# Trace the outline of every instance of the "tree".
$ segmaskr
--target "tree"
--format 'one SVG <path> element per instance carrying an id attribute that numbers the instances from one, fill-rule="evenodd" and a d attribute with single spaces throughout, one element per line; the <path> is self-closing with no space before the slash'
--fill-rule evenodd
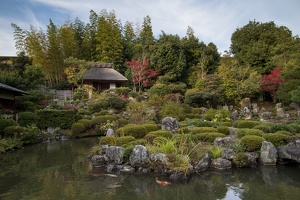
<path id="1" fill-rule="evenodd" d="M 270 92 L 273 98 L 273 101 L 276 102 L 276 93 L 279 88 L 280 84 L 284 82 L 284 81 L 281 77 L 281 72 L 283 69 L 283 67 L 278 67 L 271 71 L 271 73 L 267 75 L 264 75 L 261 80 L 261 89 L 265 91 Z"/>
<path id="2" fill-rule="evenodd" d="M 134 90 L 136 90 L 136 84 L 138 87 L 140 93 L 142 90 L 142 88 L 148 87 L 152 85 L 151 79 L 157 76 L 159 72 L 159 70 L 153 70 L 149 69 L 149 60 L 143 60 L 141 61 L 133 60 L 131 61 L 126 63 L 130 69 L 131 71 L 132 76 L 132 80 L 134 84 Z"/>

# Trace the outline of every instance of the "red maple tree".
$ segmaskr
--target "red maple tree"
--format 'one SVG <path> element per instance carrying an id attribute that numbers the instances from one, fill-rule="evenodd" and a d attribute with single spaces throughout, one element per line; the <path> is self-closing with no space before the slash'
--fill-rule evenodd
<path id="1" fill-rule="evenodd" d="M 269 73 L 271 74 L 265 75 L 263 76 L 261 80 L 261 89 L 265 91 L 270 92 L 273 98 L 274 102 L 276 101 L 276 93 L 279 88 L 280 84 L 285 81 L 281 78 L 281 72 L 283 69 L 283 67 L 278 67 L 276 68 Z"/>
<path id="2" fill-rule="evenodd" d="M 126 63 L 131 70 L 133 85 L 134 83 L 134 90 L 136 90 L 136 85 L 138 86 L 139 90 L 140 93 L 143 87 L 150 87 L 153 83 L 150 79 L 155 77 L 159 74 L 159 70 L 153 70 L 149 69 L 149 59 L 143 60 L 145 59 L 141 60 L 142 61 L 132 59 L 132 61 L 130 61 L 126 62 Z"/>

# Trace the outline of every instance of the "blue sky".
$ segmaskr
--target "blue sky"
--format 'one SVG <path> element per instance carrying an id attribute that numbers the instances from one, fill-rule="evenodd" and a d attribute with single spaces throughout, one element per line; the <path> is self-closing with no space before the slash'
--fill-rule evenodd
<path id="1" fill-rule="evenodd" d="M 218 51 L 222 53 L 230 48 L 230 39 L 233 32 L 238 28 L 248 24 L 249 20 L 255 20 L 258 22 L 265 22 L 274 21 L 277 26 L 285 26 L 293 32 L 293 35 L 300 35 L 300 1 L 298 0 L 0 0 L 0 56 L 12 56 L 16 55 L 16 50 L 14 46 L 13 31 L 10 24 L 13 23 L 28 31 L 31 25 L 41 28 L 45 31 L 50 18 L 56 25 L 61 25 L 68 19 L 72 21 L 77 17 L 81 20 L 87 23 L 89 18 L 89 12 L 91 9 L 98 13 L 103 9 L 107 9 L 108 11 L 115 10 L 117 17 L 123 24 L 127 21 L 141 24 L 146 15 L 151 16 L 153 32 L 156 37 L 163 31 L 168 34 L 177 34 L 182 37 L 185 36 L 188 25 L 193 28 L 196 36 L 202 41 L 206 43 L 213 42 L 218 47 Z"/>

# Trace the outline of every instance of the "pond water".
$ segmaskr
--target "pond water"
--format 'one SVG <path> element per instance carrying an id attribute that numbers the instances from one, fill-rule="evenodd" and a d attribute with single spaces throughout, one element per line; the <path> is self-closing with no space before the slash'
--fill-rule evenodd
<path id="1" fill-rule="evenodd" d="M 191 177 L 188 181 L 182 182 L 175 182 L 160 174 L 151 173 L 147 174 L 138 173 L 134 174 L 120 173 L 122 174 L 115 173 L 115 177 L 107 175 L 102 169 L 96 168 L 92 168 L 86 156 L 91 147 L 98 143 L 98 138 L 85 138 L 83 139 L 62 141 L 50 143 L 45 143 L 28 146 L 23 149 L 16 150 L 0 156 L 0 199 L 8 200 L 17 199 L 104 199 L 128 199 L 132 200 L 137 199 L 168 199 L 172 200 L 179 199 L 230 199 L 228 200 L 249 199 L 292 200 L 300 199 L 300 165 L 290 166 L 265 167 L 238 169 L 233 169 L 228 171 L 218 172 L 209 170 Z M 156 183 L 155 178 L 162 180 L 171 181 L 173 184 L 164 186 Z"/>

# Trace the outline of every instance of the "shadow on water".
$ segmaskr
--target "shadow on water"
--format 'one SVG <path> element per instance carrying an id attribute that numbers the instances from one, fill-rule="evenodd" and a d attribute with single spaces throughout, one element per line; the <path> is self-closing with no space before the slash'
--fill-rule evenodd
<path id="1" fill-rule="evenodd" d="M 147 174 L 138 173 L 134 174 L 120 173 L 108 174 L 100 168 L 92 168 L 86 156 L 92 146 L 98 143 L 98 138 L 86 138 L 77 140 L 69 140 L 51 143 L 40 144 L 29 146 L 23 149 L 13 151 L 1 156 L 0 171 L 0 199 L 116 199 L 132 200 L 137 199 L 149 199 L 153 200 L 164 199 L 228 199 L 232 200 L 239 199 L 273 199 L 298 199 L 300 195 L 300 186 L 299 165 L 291 166 L 267 167 L 236 169 L 219 172 L 210 170 L 193 176 L 186 182 L 175 182 L 160 174 L 151 173 Z M 172 185 L 158 185 L 155 180 L 157 176 L 159 180 L 170 181 Z"/>

